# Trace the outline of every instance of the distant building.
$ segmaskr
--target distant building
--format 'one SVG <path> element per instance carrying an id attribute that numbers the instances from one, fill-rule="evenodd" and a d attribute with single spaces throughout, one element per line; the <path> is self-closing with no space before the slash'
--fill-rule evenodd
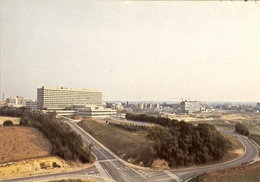
<path id="1" fill-rule="evenodd" d="M 117 111 L 110 108 L 106 108 L 93 106 L 91 107 L 86 107 L 83 109 L 78 109 L 78 116 L 88 118 L 104 118 L 116 115 L 117 113 Z"/>
<path id="2" fill-rule="evenodd" d="M 26 101 L 26 107 L 34 110 L 37 110 L 37 101 L 32 100 L 30 101 Z"/>
<path id="3" fill-rule="evenodd" d="M 93 90 L 85 89 L 70 88 L 64 87 L 56 87 L 42 86 L 42 88 L 38 88 L 37 91 L 37 102 L 38 100 L 37 108 L 40 110 L 48 109 L 53 110 L 65 109 L 66 107 L 70 107 L 74 105 L 98 105 L 98 106 L 102 105 L 102 92 Z"/>
<path id="4" fill-rule="evenodd" d="M 173 108 L 169 107 L 162 107 L 162 112 L 165 113 L 169 113 L 169 114 L 173 113 Z"/>
<path id="5" fill-rule="evenodd" d="M 6 105 L 10 107 L 26 107 L 26 102 L 28 101 L 32 101 L 32 99 L 26 98 L 21 96 L 17 96 L 15 97 L 11 97 L 6 99 Z"/>
<path id="6" fill-rule="evenodd" d="M 5 102 L 4 101 L 0 101 L 0 107 L 1 107 L 5 106 Z"/>
<path id="7" fill-rule="evenodd" d="M 260 108 L 260 103 L 257 103 L 257 108 Z"/>
<path id="8" fill-rule="evenodd" d="M 184 113 L 189 113 L 196 112 L 200 111 L 200 102 L 196 101 L 185 101 L 187 100 L 183 101 L 180 103 L 181 108 L 181 112 Z"/>
<path id="9" fill-rule="evenodd" d="M 112 107 L 110 107 L 114 110 L 116 110 L 120 111 L 124 109 L 124 106 L 120 103 L 116 103 L 112 104 Z"/>
<path id="10" fill-rule="evenodd" d="M 146 108 L 145 111 L 146 114 L 150 115 L 157 114 L 161 113 L 162 110 L 159 108 Z"/>

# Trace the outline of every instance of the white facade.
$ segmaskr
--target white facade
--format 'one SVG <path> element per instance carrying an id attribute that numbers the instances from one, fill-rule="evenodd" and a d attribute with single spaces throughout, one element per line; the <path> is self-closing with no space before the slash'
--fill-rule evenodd
<path id="1" fill-rule="evenodd" d="M 183 101 L 180 103 L 181 108 L 181 112 L 183 113 L 194 112 L 200 111 L 200 106 L 201 108 L 200 102 L 196 101 L 185 101 L 187 100 Z"/>
<path id="2" fill-rule="evenodd" d="M 15 97 L 11 97 L 6 99 L 6 105 L 10 107 L 26 107 L 26 102 L 28 101 L 32 101 L 31 99 L 22 97 L 23 96 L 17 96 Z"/>
<path id="3" fill-rule="evenodd" d="M 93 90 L 85 89 L 70 88 L 64 87 L 52 87 L 42 86 L 42 88 L 38 88 L 37 91 L 37 99 L 38 103 L 37 107 L 39 110 L 48 109 L 64 109 L 71 106 L 76 105 L 102 105 L 102 92 Z"/>
<path id="4" fill-rule="evenodd" d="M 117 111 L 109 108 L 95 107 L 87 107 L 83 109 L 79 109 L 78 112 L 78 116 L 88 118 L 104 118 L 109 117 L 113 115 L 116 115 L 117 113 Z"/>

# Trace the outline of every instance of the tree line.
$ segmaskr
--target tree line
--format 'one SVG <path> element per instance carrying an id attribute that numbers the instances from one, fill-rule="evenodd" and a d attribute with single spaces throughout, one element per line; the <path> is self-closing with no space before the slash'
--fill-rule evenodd
<path id="1" fill-rule="evenodd" d="M 137 114 L 127 113 L 125 117 L 126 117 L 127 120 L 131 120 L 143 122 L 148 122 L 163 126 L 167 126 L 168 127 L 173 126 L 178 123 L 178 120 L 172 120 L 168 118 L 163 117 L 159 117 L 149 116 L 145 114 Z"/>
<path id="2" fill-rule="evenodd" d="M 133 132 L 142 131 L 146 131 L 150 128 L 148 127 L 143 125 L 131 124 L 123 123 L 119 123 L 109 122 L 108 124 L 112 126 L 117 127 L 121 129 L 122 129 Z"/>
<path id="3" fill-rule="evenodd" d="M 55 113 L 45 114 L 41 111 L 36 111 L 30 110 L 26 108 L 15 108 L 5 107 L 0 109 L 0 115 L 10 116 L 14 117 L 21 117 L 20 121 L 20 125 L 25 126 L 29 126 L 37 128 L 45 135 L 52 144 L 52 155 L 57 155 L 66 160 L 78 160 L 84 163 L 92 162 L 94 158 L 89 149 L 83 146 L 83 142 L 81 136 L 71 129 L 67 124 L 63 122 L 58 120 Z"/>
<path id="4" fill-rule="evenodd" d="M 224 156 L 231 147 L 231 144 L 229 140 L 222 136 L 220 132 L 212 125 L 206 124 L 199 124 L 196 126 L 191 123 L 189 123 L 182 121 L 172 120 L 168 118 L 163 118 L 157 117 L 147 116 L 143 114 L 139 115 L 129 114 L 125 117 L 140 121 L 150 122 L 160 125 L 158 126 L 152 127 L 148 130 L 147 139 L 153 141 L 154 141 L 154 152 L 155 158 L 159 158 L 164 159 L 168 161 L 171 167 L 178 166 L 190 166 L 196 164 L 202 164 L 214 161 L 219 160 Z"/>

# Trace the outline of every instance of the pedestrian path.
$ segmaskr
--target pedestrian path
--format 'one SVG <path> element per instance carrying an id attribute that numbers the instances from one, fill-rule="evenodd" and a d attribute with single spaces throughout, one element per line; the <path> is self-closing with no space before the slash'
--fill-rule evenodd
<path id="1" fill-rule="evenodd" d="M 164 173 L 165 173 L 178 182 L 182 180 L 177 176 L 169 171 L 165 170 L 164 169 Z"/>

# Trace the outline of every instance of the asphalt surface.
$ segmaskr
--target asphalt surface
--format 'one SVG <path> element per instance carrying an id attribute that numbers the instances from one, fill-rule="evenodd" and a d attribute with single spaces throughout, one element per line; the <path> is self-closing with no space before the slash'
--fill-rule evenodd
<path id="1" fill-rule="evenodd" d="M 208 166 L 202 167 L 190 168 L 178 170 L 172 170 L 170 171 L 183 179 L 189 179 L 189 178 L 205 172 L 219 170 L 217 169 L 222 169 L 237 166 L 243 164 L 252 162 L 258 155 L 259 151 L 257 147 L 246 137 L 236 134 L 238 133 L 232 132 L 227 132 L 235 136 L 239 136 L 239 138 L 238 138 L 244 146 L 245 148 L 245 154 L 240 157 L 234 160 L 219 164 Z"/>
<path id="2" fill-rule="evenodd" d="M 12 181 L 16 182 L 45 181 L 59 179 L 72 178 L 76 178 L 93 179 L 97 181 L 108 182 L 112 181 L 123 182 L 165 182 L 184 181 L 192 177 L 207 171 L 212 171 L 225 168 L 236 166 L 245 163 L 251 162 L 258 154 L 258 150 L 256 146 L 248 139 L 246 137 L 240 136 L 238 138 L 242 143 L 245 147 L 245 154 L 242 156 L 232 161 L 215 165 L 201 167 L 191 168 L 187 168 L 175 170 L 158 171 L 145 168 L 135 167 L 123 161 L 83 130 L 76 124 L 71 122 L 69 118 L 65 119 L 71 127 L 82 136 L 84 144 L 87 146 L 91 143 L 95 145 L 92 148 L 92 153 L 97 157 L 97 162 L 92 166 L 86 169 L 77 171 L 43 175 L 12 179 L 8 180 L 2 180 L 2 182 L 8 182 Z M 231 134 L 237 136 L 237 134 L 232 132 L 228 132 Z"/>

